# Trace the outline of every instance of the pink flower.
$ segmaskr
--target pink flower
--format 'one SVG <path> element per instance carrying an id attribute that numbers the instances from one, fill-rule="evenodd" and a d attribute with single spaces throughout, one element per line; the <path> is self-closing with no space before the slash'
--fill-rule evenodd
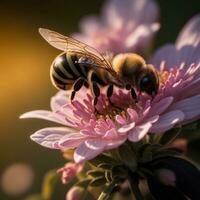
<path id="1" fill-rule="evenodd" d="M 200 53 L 200 15 L 197 15 L 190 20 L 185 26 L 179 35 L 175 44 L 168 44 L 162 47 L 157 51 L 153 57 L 150 62 L 152 63 L 159 69 L 164 81 L 164 84 L 159 94 L 156 98 L 155 101 L 163 98 L 167 96 L 174 96 L 173 104 L 169 107 L 170 111 L 175 109 L 180 110 L 184 113 L 184 119 L 181 124 L 185 124 L 200 118 L 199 117 L 200 113 L 200 86 Z"/>
<path id="2" fill-rule="evenodd" d="M 63 167 L 57 170 L 59 171 L 56 172 L 61 173 L 62 173 L 62 182 L 63 184 L 67 184 L 70 181 L 79 173 L 83 170 L 84 164 L 82 163 L 75 163 L 69 162 L 71 163 L 68 163 Z"/>
<path id="3" fill-rule="evenodd" d="M 60 92 L 52 98 L 51 105 L 52 111 L 34 111 L 23 114 L 20 118 L 39 118 L 48 120 L 62 124 L 64 127 L 57 127 L 41 129 L 32 135 L 31 139 L 43 146 L 51 148 L 62 149 L 66 149 L 75 148 L 74 159 L 77 163 L 92 159 L 99 154 L 107 150 L 116 148 L 122 144 L 127 140 L 134 142 L 140 141 L 148 134 L 152 133 L 157 134 L 162 133 L 170 129 L 179 124 L 185 124 L 200 118 L 200 63 L 199 65 L 200 57 L 199 53 L 200 45 L 200 18 L 198 15 L 188 23 L 179 36 L 175 46 L 172 45 L 161 48 L 151 60 L 158 68 L 161 67 L 159 72 L 161 77 L 161 85 L 158 94 L 152 102 L 150 98 L 144 94 L 139 94 L 139 101 L 136 105 L 127 91 L 121 90 L 115 90 L 112 100 L 116 106 L 121 107 L 118 109 L 109 105 L 106 99 L 106 95 L 102 92 L 97 105 L 97 109 L 100 114 L 96 113 L 92 104 L 92 98 L 89 90 L 83 89 L 78 93 L 74 102 L 70 103 L 66 97 L 70 92 Z M 172 48 L 174 50 L 173 55 L 177 55 L 177 57 L 170 57 Z"/>
<path id="4" fill-rule="evenodd" d="M 66 196 L 66 200 L 81 200 L 84 190 L 83 188 L 76 186 L 75 186 L 71 188 L 70 189 L 67 194 Z"/>
<path id="5" fill-rule="evenodd" d="M 102 10 L 102 14 L 100 18 L 94 16 L 90 16 L 83 19 L 80 24 L 80 28 L 82 33 L 77 33 L 73 35 L 73 36 L 81 41 L 91 45 L 97 49 L 101 52 L 105 53 L 106 52 L 119 53 L 128 51 L 145 53 L 144 50 L 146 51 L 151 43 L 154 35 L 159 29 L 159 23 L 156 22 L 159 14 L 159 9 L 157 5 L 154 0 L 108 0 L 104 5 Z"/>

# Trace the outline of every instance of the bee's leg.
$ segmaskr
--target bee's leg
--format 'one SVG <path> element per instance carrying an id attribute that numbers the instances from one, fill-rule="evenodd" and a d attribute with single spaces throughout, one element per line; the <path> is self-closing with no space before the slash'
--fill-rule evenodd
<path id="1" fill-rule="evenodd" d="M 110 105 L 113 106 L 113 103 L 110 98 L 111 98 L 111 97 L 113 93 L 113 85 L 109 85 L 109 87 L 107 89 L 107 94 L 108 100 Z"/>
<path id="2" fill-rule="evenodd" d="M 73 90 L 70 97 L 70 99 L 72 102 L 74 98 L 77 91 L 79 91 L 84 84 L 85 82 L 85 78 L 81 77 L 77 79 L 73 85 Z"/>
<path id="3" fill-rule="evenodd" d="M 93 103 L 94 107 L 96 105 L 98 101 L 98 97 L 100 96 L 100 89 L 95 80 L 93 80 L 93 77 L 95 73 L 93 70 L 90 70 L 88 74 L 88 78 L 87 76 L 89 86 L 92 92 L 94 98 Z M 96 107 L 95 108 L 96 110 Z"/>
<path id="4" fill-rule="evenodd" d="M 131 97 L 137 102 L 138 102 L 137 95 L 134 89 L 135 88 L 131 88 Z"/>
<path id="5" fill-rule="evenodd" d="M 95 106 L 96 105 L 98 101 L 98 97 L 100 96 L 100 89 L 96 82 L 92 82 L 92 92 L 94 96 L 93 106 L 94 105 Z"/>

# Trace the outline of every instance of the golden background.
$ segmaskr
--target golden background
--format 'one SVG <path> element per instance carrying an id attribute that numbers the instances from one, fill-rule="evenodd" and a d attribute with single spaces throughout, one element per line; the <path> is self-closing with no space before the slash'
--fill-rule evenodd
<path id="1" fill-rule="evenodd" d="M 30 190 L 24 194 L 15 197 L 7 194 L 0 190 L 0 200 L 22 199 L 29 194 L 40 191 L 40 183 L 44 174 L 48 169 L 61 167 L 64 163 L 64 160 L 58 151 L 46 149 L 31 141 L 28 137 L 35 131 L 41 128 L 55 125 L 46 121 L 38 120 L 19 120 L 19 116 L 23 113 L 31 110 L 44 109 L 49 109 L 50 98 L 54 95 L 56 91 L 51 84 L 49 76 L 49 68 L 52 61 L 59 51 L 50 46 L 42 39 L 38 33 L 38 28 L 41 27 L 52 29 L 64 34 L 69 34 L 78 30 L 78 25 L 81 17 L 94 13 L 99 14 L 103 1 L 99 0 L 75 0 L 71 1 L 67 0 L 32 0 L 28 1 L 1 1 L 0 4 L 0 97 L 0 177 L 6 168 L 13 163 L 20 162 L 26 163 L 32 167 L 35 176 L 33 184 Z M 183 1 L 181 0 L 168 1 L 160 0 L 159 3 L 161 7 L 161 22 L 162 26 L 157 38 L 156 46 L 169 42 L 173 42 L 184 23 L 189 19 L 200 11 L 200 5 L 198 0 Z M 60 199 L 64 199 L 62 195 Z"/>

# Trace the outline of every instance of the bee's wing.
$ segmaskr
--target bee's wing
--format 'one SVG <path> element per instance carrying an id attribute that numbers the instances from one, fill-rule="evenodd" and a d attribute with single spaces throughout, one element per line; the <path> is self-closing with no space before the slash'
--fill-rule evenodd
<path id="1" fill-rule="evenodd" d="M 103 68 L 107 70 L 111 73 L 113 74 L 114 72 L 112 65 L 107 59 L 94 48 L 84 43 L 70 37 L 64 36 L 58 33 L 47 29 L 41 28 L 40 27 L 39 32 L 44 39 L 51 45 L 56 48 L 63 51 L 73 52 L 81 54 L 86 57 L 92 59 L 92 60 L 95 65 L 93 66 L 99 66 L 97 67 Z"/>

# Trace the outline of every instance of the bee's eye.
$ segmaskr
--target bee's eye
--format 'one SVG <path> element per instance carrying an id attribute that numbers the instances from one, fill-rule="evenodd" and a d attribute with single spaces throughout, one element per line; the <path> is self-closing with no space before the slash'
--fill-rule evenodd
<path id="1" fill-rule="evenodd" d="M 152 81 L 150 76 L 145 76 L 141 79 L 140 84 L 140 86 L 143 88 L 147 88 L 152 87 L 153 82 Z"/>

